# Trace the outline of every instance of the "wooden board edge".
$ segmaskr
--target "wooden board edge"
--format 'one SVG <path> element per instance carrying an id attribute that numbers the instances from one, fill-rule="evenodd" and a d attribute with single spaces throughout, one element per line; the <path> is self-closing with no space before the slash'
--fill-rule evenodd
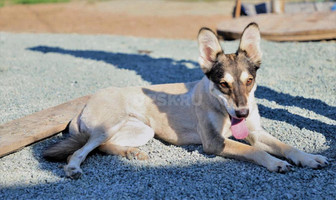
<path id="1" fill-rule="evenodd" d="M 314 41 L 323 40 L 336 39 L 336 29 L 335 32 L 327 32 L 315 34 L 308 35 L 306 34 L 298 34 L 294 35 L 286 34 L 280 35 L 282 34 L 269 34 L 261 33 L 261 38 L 266 40 L 284 42 L 289 41 L 287 42 L 294 41 Z M 221 38 L 225 40 L 233 40 L 240 39 L 241 35 L 241 33 L 226 31 L 218 30 L 217 28 L 217 35 Z"/>
<path id="2" fill-rule="evenodd" d="M 53 128 L 55 129 L 50 129 L 50 131 L 44 133 L 46 134 L 44 135 L 39 138 L 35 138 L 35 140 L 31 140 L 19 141 L 16 143 L 15 144 L 1 145 L 0 156 L 0 158 L 4 157 L 13 153 L 17 152 L 30 145 L 35 143 L 52 136 L 58 133 L 64 131 L 67 126 L 69 122 L 67 123 L 61 124 L 60 126 Z"/>
<path id="3" fill-rule="evenodd" d="M 71 119 L 83 108 L 90 96 L 91 95 L 87 95 L 64 103 L 41 111 L 26 116 L 18 119 L 16 119 L 0 125 L 0 158 L 10 154 L 19 150 L 31 144 L 46 138 L 54 135 L 64 130 L 67 126 Z"/>

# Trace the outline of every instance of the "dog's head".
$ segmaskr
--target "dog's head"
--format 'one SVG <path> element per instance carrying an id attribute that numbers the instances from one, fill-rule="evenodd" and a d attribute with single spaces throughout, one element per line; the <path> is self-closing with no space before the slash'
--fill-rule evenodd
<path id="1" fill-rule="evenodd" d="M 257 69 L 260 67 L 262 54 L 260 48 L 260 34 L 258 26 L 256 23 L 250 23 L 245 29 L 241 37 L 239 47 L 236 53 L 232 54 L 225 54 L 220 45 L 217 37 L 214 32 L 207 28 L 202 28 L 199 33 L 198 39 L 200 55 L 199 60 L 200 65 L 203 71 L 210 81 L 210 93 L 220 100 L 225 106 L 231 117 L 238 118 L 246 118 L 249 113 L 249 108 L 248 104 L 250 95 L 256 88 L 255 82 Z"/>

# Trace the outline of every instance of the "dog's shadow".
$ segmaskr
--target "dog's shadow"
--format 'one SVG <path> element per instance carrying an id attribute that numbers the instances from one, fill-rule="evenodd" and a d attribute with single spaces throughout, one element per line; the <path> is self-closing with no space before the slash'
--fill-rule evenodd
<path id="1" fill-rule="evenodd" d="M 133 70 L 145 80 L 153 84 L 172 83 L 190 81 L 199 80 L 204 74 L 199 70 L 197 62 L 189 60 L 176 60 L 169 58 L 154 58 L 146 54 L 133 54 L 108 52 L 104 51 L 88 50 L 74 50 L 66 49 L 58 47 L 40 46 L 28 48 L 28 50 L 44 53 L 54 53 L 68 55 L 78 58 L 88 59 L 96 61 L 102 61 L 108 64 L 110 64 L 120 69 Z"/>

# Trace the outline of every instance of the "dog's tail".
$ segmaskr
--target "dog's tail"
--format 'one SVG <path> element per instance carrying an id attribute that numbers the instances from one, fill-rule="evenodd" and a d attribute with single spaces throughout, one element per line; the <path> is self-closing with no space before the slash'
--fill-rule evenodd
<path id="1" fill-rule="evenodd" d="M 85 133 L 75 133 L 77 134 L 73 134 L 66 139 L 60 142 L 53 145 L 49 148 L 43 153 L 43 157 L 47 160 L 52 161 L 64 161 L 77 150 L 84 146 L 88 140 L 89 139 L 89 135 Z"/>

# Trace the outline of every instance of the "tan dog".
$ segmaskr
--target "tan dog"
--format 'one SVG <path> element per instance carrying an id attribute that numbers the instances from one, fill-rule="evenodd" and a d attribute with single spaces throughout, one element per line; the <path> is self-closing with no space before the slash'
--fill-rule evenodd
<path id="1" fill-rule="evenodd" d="M 285 172 L 290 170 L 290 164 L 271 155 L 285 158 L 295 164 L 313 168 L 320 168 L 329 164 L 324 156 L 308 154 L 281 142 L 265 131 L 260 124 L 260 117 L 254 94 L 256 87 L 256 72 L 260 65 L 262 54 L 259 46 L 260 36 L 258 25 L 252 22 L 244 30 L 237 53 L 225 55 L 216 36 L 211 30 L 203 27 L 200 31 L 198 37 L 200 55 L 199 60 L 200 65 L 206 76 L 201 80 L 196 82 L 158 85 L 146 87 L 112 88 L 104 89 L 92 96 L 82 111 L 71 122 L 69 128 L 71 137 L 48 149 L 43 155 L 47 158 L 60 160 L 69 157 L 68 163 L 64 168 L 66 175 L 72 178 L 79 178 L 82 173 L 80 165 L 91 151 L 97 148 L 109 154 L 125 156 L 131 159 L 148 159 L 148 155 L 136 147 L 146 144 L 153 136 L 175 145 L 202 144 L 205 152 L 211 154 L 244 160 L 252 161 L 267 168 L 268 170 L 278 172 Z M 246 139 L 252 146 L 228 139 L 232 135 L 238 139 Z"/>

